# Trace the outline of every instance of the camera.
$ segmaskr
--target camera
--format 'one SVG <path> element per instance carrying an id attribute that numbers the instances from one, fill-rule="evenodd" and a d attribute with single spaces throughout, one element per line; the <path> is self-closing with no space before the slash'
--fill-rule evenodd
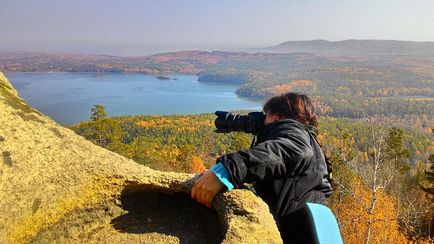
<path id="1" fill-rule="evenodd" d="M 265 116 L 264 112 L 251 112 L 246 115 L 242 115 L 234 113 L 223 111 L 216 111 L 215 114 L 217 117 L 214 122 L 217 129 L 216 132 L 219 133 L 227 133 L 235 131 L 256 134 L 262 130 L 264 126 Z"/>

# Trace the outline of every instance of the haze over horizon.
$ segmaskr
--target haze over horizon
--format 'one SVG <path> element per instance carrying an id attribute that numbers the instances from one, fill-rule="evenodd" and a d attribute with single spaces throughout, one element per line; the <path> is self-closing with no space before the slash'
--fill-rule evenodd
<path id="1" fill-rule="evenodd" d="M 4 0 L 0 9 L 0 29 L 2 36 L 0 43 L 0 50 L 27 51 L 47 51 L 138 56 L 171 51 L 196 49 L 201 50 L 230 50 L 246 48 L 259 48 L 273 46 L 287 41 L 310 40 L 320 39 L 334 41 L 353 39 L 360 39 L 420 41 L 434 41 L 434 14 L 434 1 L 428 0 L 413 1 L 409 0 L 387 0 L 379 2 L 374 0 L 341 2 L 337 0 L 325 1 L 303 1 L 299 0 L 289 1 L 280 0 L 271 2 L 257 1 L 232 1 L 226 0 L 215 2 L 190 0 L 186 1 L 130 1 L 126 4 L 111 0 L 105 1 L 98 0 L 56 1 L 43 0 L 38 2 L 26 0 L 20 1 Z"/>

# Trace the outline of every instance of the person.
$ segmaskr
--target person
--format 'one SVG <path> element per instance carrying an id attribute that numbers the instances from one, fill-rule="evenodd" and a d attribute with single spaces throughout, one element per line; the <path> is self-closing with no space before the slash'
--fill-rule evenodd
<path id="1" fill-rule="evenodd" d="M 212 201 L 217 193 L 223 190 L 242 187 L 244 183 L 253 183 L 255 193 L 267 203 L 279 229 L 284 243 L 294 243 L 294 235 L 299 234 L 299 216 L 302 209 L 309 203 L 325 204 L 325 200 L 332 192 L 329 174 L 330 169 L 325 156 L 316 139 L 316 128 L 318 124 L 318 117 L 310 100 L 305 94 L 297 93 L 288 93 L 268 99 L 263 108 L 265 115 L 264 127 L 257 135 L 249 149 L 227 154 L 218 158 L 216 163 L 211 169 L 206 171 L 196 180 L 191 192 L 191 197 L 209 208 L 212 208 Z"/>

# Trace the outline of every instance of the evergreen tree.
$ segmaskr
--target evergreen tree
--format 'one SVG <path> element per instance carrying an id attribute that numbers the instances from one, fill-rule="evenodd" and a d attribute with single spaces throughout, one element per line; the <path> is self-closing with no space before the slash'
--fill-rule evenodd
<path id="1" fill-rule="evenodd" d="M 98 121 L 103 119 L 107 117 L 107 114 L 106 114 L 104 105 L 98 104 L 97 104 L 93 106 L 91 110 L 91 120 L 94 121 Z"/>
<path id="2" fill-rule="evenodd" d="M 422 184 L 422 189 L 426 192 L 432 197 L 434 194 L 434 154 L 432 154 L 429 156 L 428 163 L 430 166 L 430 168 L 429 169 L 425 171 L 425 175 L 426 179 Z"/>
<path id="3" fill-rule="evenodd" d="M 406 161 L 410 157 L 410 153 L 406 146 L 404 142 L 404 131 L 400 128 L 393 127 L 389 129 L 389 133 L 386 139 L 386 157 L 394 163 L 395 163 L 395 167 L 399 169 L 401 174 L 405 173 L 409 170 L 409 166 Z"/>

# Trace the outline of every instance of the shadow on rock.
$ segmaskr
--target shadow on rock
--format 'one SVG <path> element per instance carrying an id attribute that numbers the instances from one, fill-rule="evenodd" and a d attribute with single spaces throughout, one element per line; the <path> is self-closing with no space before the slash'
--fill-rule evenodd
<path id="1" fill-rule="evenodd" d="M 192 200 L 189 196 L 183 193 L 169 193 L 156 191 L 136 190 L 141 187 L 135 186 L 133 190 L 124 190 L 121 195 L 122 208 L 128 211 L 128 213 L 112 219 L 111 223 L 116 230 L 124 233 L 135 234 L 158 233 L 173 236 L 179 239 L 180 243 L 184 244 L 189 243 L 221 243 L 225 233 L 218 220 L 216 212 L 205 207 Z"/>

